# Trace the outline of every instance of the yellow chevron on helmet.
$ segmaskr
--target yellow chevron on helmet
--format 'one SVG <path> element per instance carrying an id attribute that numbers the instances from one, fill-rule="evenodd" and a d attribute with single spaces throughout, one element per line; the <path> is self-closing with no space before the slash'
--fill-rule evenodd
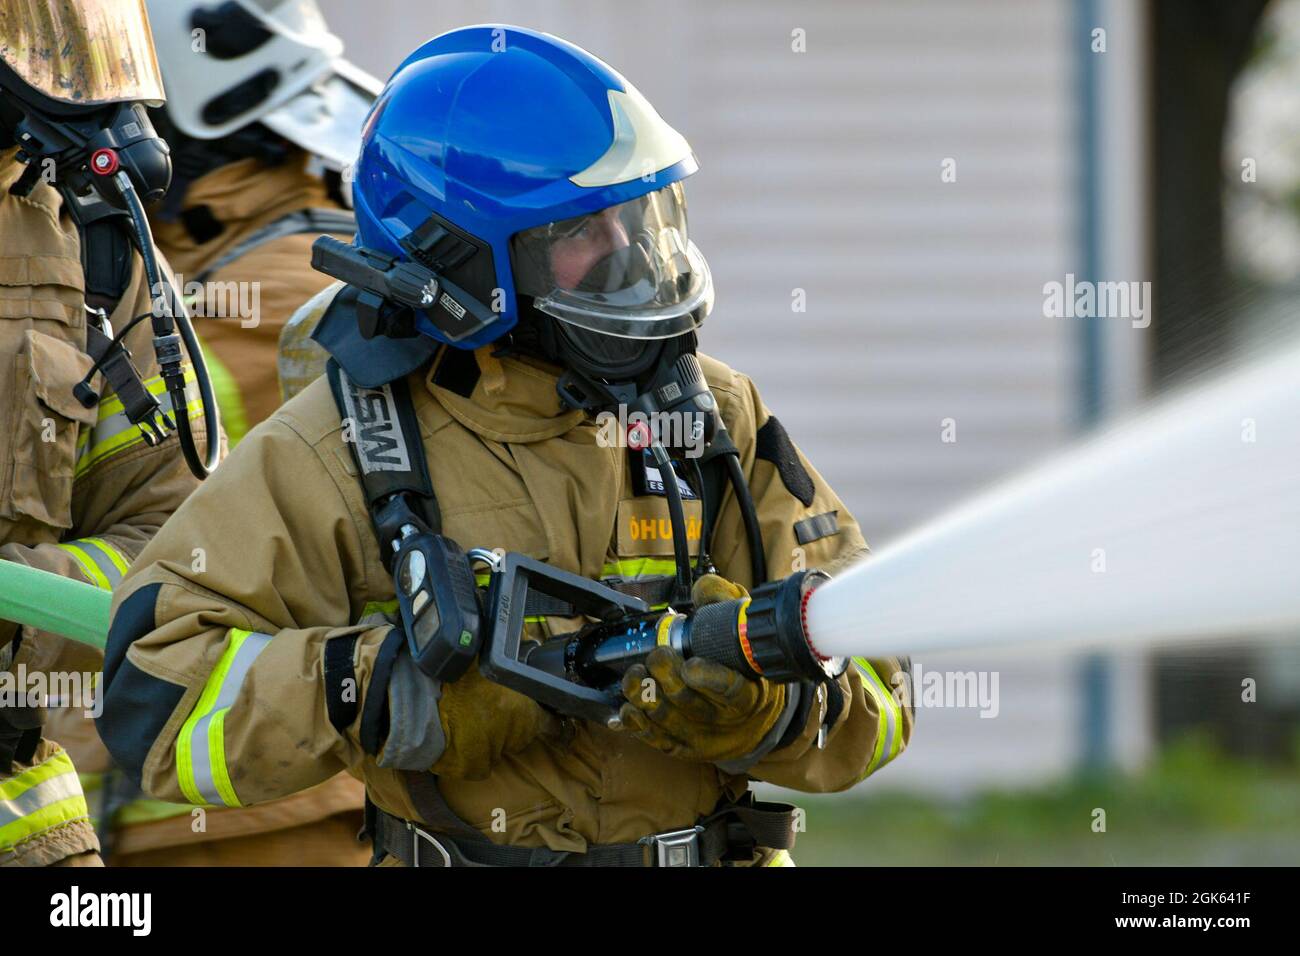
<path id="1" fill-rule="evenodd" d="M 598 187 L 612 185 L 655 173 L 688 159 L 693 153 L 685 138 L 668 124 L 636 88 L 628 83 L 626 91 L 608 89 L 608 98 L 614 129 L 613 139 L 607 151 L 589 166 L 570 177 L 571 182 L 580 187 Z"/>

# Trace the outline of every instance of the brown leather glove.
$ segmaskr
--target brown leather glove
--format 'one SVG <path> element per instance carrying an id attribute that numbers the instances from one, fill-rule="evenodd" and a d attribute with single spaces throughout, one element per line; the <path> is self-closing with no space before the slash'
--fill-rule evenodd
<path id="1" fill-rule="evenodd" d="M 646 659 L 644 665 L 635 665 L 625 673 L 621 688 L 627 700 L 619 712 L 624 727 L 650 746 L 679 759 L 709 762 L 724 762 L 743 758 L 755 750 L 780 717 L 785 705 L 785 686 L 762 679 L 754 681 L 725 666 L 700 658 L 685 659 L 669 647 L 658 647 Z M 748 593 L 740 586 L 713 574 L 698 579 L 692 591 L 696 606 L 743 597 Z"/>
<path id="2" fill-rule="evenodd" d="M 464 675 L 454 682 L 443 684 L 438 707 L 439 717 L 445 737 L 445 749 L 430 770 L 441 776 L 478 780 L 486 778 L 503 755 L 520 751 L 540 736 L 560 736 L 561 721 L 527 696 L 490 681 L 481 676 L 476 660 Z"/>

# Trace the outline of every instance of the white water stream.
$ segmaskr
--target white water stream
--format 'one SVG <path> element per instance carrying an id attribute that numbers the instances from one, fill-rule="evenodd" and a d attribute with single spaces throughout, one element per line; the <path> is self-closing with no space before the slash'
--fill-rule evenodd
<path id="1" fill-rule="evenodd" d="M 915 653 L 1009 644 L 1093 646 L 1204 637 L 1229 637 L 1300 628 L 1300 349 L 1292 349 L 1167 402 L 930 522 L 815 592 L 808 606 L 808 634 L 821 652 L 835 656 Z"/>

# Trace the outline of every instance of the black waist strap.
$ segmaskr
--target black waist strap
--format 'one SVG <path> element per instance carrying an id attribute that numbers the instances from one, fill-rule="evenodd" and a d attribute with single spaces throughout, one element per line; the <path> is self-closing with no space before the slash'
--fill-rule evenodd
<path id="1" fill-rule="evenodd" d="M 453 838 L 445 834 L 433 834 L 416 825 L 378 809 L 375 814 L 375 858 L 381 858 L 385 854 L 391 855 L 408 866 L 432 867 L 481 866 L 499 867 L 592 866 L 639 867 L 652 865 L 651 847 L 638 844 L 621 844 L 590 847 L 585 854 L 559 852 L 544 848 L 528 848 Z"/>
<path id="2" fill-rule="evenodd" d="M 634 843 L 590 846 L 582 853 L 494 844 L 478 833 L 477 838 L 436 833 L 370 805 L 369 827 L 373 835 L 375 862 L 389 854 L 411 867 L 485 866 L 496 867 L 580 866 L 585 867 L 709 866 L 728 858 L 751 858 L 755 848 L 790 849 L 796 840 L 792 823 L 796 808 L 788 804 L 762 803 L 749 798 L 744 802 L 723 807 L 691 828 L 656 834 Z"/>

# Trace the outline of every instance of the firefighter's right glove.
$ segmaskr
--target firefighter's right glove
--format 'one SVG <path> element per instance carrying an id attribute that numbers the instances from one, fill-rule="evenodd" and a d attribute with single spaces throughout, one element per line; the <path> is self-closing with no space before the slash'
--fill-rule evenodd
<path id="1" fill-rule="evenodd" d="M 477 780 L 487 778 L 502 756 L 525 749 L 539 736 L 559 737 L 562 729 L 559 719 L 528 697 L 483 678 L 475 661 L 467 672 L 454 682 L 440 682 L 425 675 L 404 648 L 396 657 L 388 687 L 390 734 L 379 756 L 379 766 L 410 770 L 429 770 L 441 776 Z"/>
<path id="2" fill-rule="evenodd" d="M 626 670 L 621 687 L 627 700 L 619 711 L 623 726 L 642 741 L 671 756 L 685 760 L 708 762 L 727 762 L 743 759 L 753 754 L 784 712 L 786 686 L 764 680 L 750 681 L 736 671 L 703 658 L 685 659 L 670 647 L 657 647 L 644 661 Z"/>

